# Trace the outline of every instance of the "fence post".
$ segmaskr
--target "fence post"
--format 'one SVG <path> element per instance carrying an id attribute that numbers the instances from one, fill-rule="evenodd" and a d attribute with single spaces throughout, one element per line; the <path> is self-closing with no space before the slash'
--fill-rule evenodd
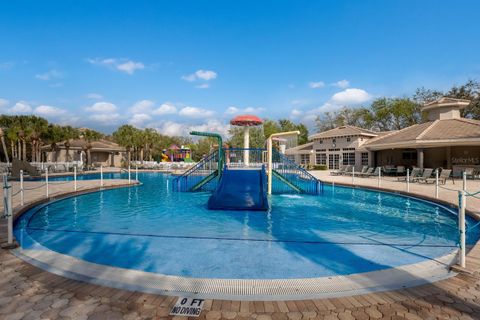
<path id="1" fill-rule="evenodd" d="M 411 191 L 410 190 L 410 172 L 408 167 L 407 169 L 406 183 L 407 185 L 407 192 Z"/>
<path id="2" fill-rule="evenodd" d="M 129 164 L 128 169 L 128 183 L 131 184 L 131 168 Z"/>
<path id="3" fill-rule="evenodd" d="M 23 170 L 20 170 L 20 205 L 23 206 L 24 204 L 24 183 Z"/>
<path id="4" fill-rule="evenodd" d="M 436 186 L 435 191 L 435 198 L 438 199 L 439 195 L 439 176 L 438 167 L 435 172 L 435 182 Z"/>
<path id="5" fill-rule="evenodd" d="M 467 190 L 467 186 L 466 173 L 467 172 L 463 171 L 462 176 L 463 181 L 463 185 L 462 189 L 465 193 Z M 466 198 L 465 201 L 466 203 Z"/>
<path id="6" fill-rule="evenodd" d="M 353 165 L 352 170 L 352 183 L 354 186 L 355 182 L 355 168 Z"/>
<path id="7" fill-rule="evenodd" d="M 48 199 L 49 195 L 49 187 L 48 172 L 48 165 L 45 170 L 45 175 L 46 191 L 46 196 Z"/>
<path id="8" fill-rule="evenodd" d="M 103 188 L 104 183 L 103 180 L 103 165 L 101 165 L 100 168 L 100 184 Z"/>
<path id="9" fill-rule="evenodd" d="M 74 166 L 74 191 L 77 191 L 77 168 L 78 167 Z"/>
<path id="10" fill-rule="evenodd" d="M 138 181 L 138 165 L 136 165 L 135 178 L 136 181 Z"/>
<path id="11" fill-rule="evenodd" d="M 4 248 L 13 248 L 13 222 L 12 199 L 12 194 L 11 185 L 8 184 L 8 177 L 6 173 L 3 176 L 3 186 L 4 208 L 4 215 L 7 219 L 7 228 L 8 232 L 7 239 L 7 246 Z"/>
<path id="12" fill-rule="evenodd" d="M 382 168 L 378 167 L 379 168 L 378 175 L 378 181 L 377 185 L 380 189 L 381 183 L 381 169 Z"/>
<path id="13" fill-rule="evenodd" d="M 466 197 L 466 193 L 463 189 L 462 191 L 459 191 L 459 206 L 458 219 L 460 239 L 459 262 L 460 266 L 465 269 L 465 257 L 466 253 L 465 240 L 465 217 Z"/>

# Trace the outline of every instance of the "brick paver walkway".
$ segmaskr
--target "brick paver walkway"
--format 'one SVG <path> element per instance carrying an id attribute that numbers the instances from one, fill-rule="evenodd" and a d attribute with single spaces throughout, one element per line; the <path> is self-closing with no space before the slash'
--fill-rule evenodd
<path id="1" fill-rule="evenodd" d="M 349 319 L 480 319 L 480 249 L 477 245 L 469 254 L 467 258 L 468 273 L 461 274 L 453 278 L 428 285 L 402 290 L 341 298 L 297 301 L 243 301 L 207 300 L 200 319 Z M 177 298 L 120 290 L 79 282 L 54 275 L 23 262 L 7 251 L 0 249 L 0 319 L 167 319 L 170 310 Z M 83 181 L 85 189 L 90 185 L 98 185 L 98 181 Z M 2 243 L 5 239 L 5 224 L 2 220 L 1 231 Z"/>

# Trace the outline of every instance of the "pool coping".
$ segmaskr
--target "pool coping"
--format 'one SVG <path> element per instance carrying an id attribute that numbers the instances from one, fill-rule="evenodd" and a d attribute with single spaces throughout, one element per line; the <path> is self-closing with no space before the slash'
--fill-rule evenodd
<path id="1" fill-rule="evenodd" d="M 302 300 L 314 298 L 333 298 L 400 289 L 431 283 L 452 277 L 456 275 L 450 268 L 455 262 L 457 253 L 451 253 L 444 256 L 416 263 L 370 272 L 339 276 L 296 279 L 273 279 L 269 280 L 255 279 L 233 279 L 193 278 L 165 275 L 135 270 L 113 267 L 92 263 L 66 255 L 49 250 L 26 250 L 16 249 L 11 252 L 21 259 L 44 270 L 67 278 L 100 285 L 122 289 L 167 295 L 178 295 L 205 298 L 216 298 L 236 300 L 267 301 L 292 300 Z M 33 202 L 15 211 L 15 220 L 27 211 L 39 205 L 48 203 L 79 195 L 117 188 L 137 186 L 141 184 L 137 181 L 133 183 L 104 187 L 95 187 L 75 192 L 68 192 Z M 405 196 L 431 202 L 439 205 L 443 205 L 451 209 L 456 207 L 448 202 L 386 189 L 362 187 L 364 189 L 395 194 L 399 193 Z M 337 184 L 350 188 L 356 187 L 346 184 Z"/>

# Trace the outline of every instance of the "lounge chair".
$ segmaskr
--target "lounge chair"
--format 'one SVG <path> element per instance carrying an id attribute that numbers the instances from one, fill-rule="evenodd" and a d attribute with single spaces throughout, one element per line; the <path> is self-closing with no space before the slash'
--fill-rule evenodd
<path id="1" fill-rule="evenodd" d="M 361 177 L 368 177 L 372 175 L 375 169 L 376 168 L 371 167 L 366 169 L 368 170 L 367 171 L 359 173 L 358 176 Z M 378 171 L 377 174 L 378 176 Z"/>
<path id="2" fill-rule="evenodd" d="M 438 179 L 440 184 L 445 184 L 447 179 L 450 177 L 452 170 L 448 169 L 443 169 L 440 173 Z M 436 178 L 428 178 L 426 179 L 418 182 L 423 182 L 428 184 L 430 183 L 434 183 L 436 182 Z"/>
<path id="3" fill-rule="evenodd" d="M 355 174 L 355 175 L 359 175 L 366 172 L 368 170 L 368 166 L 363 166 L 361 171 L 357 171 L 356 169 Z M 343 173 L 346 175 L 350 175 L 350 177 L 353 173 L 353 168 L 355 167 L 352 167 L 352 171 L 350 171 Z"/>
<path id="4" fill-rule="evenodd" d="M 423 174 L 420 176 L 413 178 L 412 181 L 415 182 L 425 181 L 426 179 L 431 178 L 432 172 L 433 174 L 433 169 L 429 168 L 425 168 L 427 169 L 424 169 Z"/>
<path id="5" fill-rule="evenodd" d="M 414 168 L 410 171 L 409 176 L 409 181 L 412 182 L 413 182 L 413 180 L 421 176 L 422 174 L 422 169 L 418 168 Z M 407 176 L 403 176 L 396 179 L 399 181 L 407 181 Z"/>
<path id="6" fill-rule="evenodd" d="M 342 175 L 347 171 L 351 169 L 351 167 L 352 166 L 348 165 L 344 167 L 339 168 L 341 169 L 335 170 L 330 172 L 330 175 L 336 175 L 334 176 Z"/>
<path id="7" fill-rule="evenodd" d="M 379 176 L 380 173 L 382 169 L 381 167 L 376 167 L 374 171 L 372 173 L 366 174 L 361 175 L 361 177 L 375 177 Z"/>

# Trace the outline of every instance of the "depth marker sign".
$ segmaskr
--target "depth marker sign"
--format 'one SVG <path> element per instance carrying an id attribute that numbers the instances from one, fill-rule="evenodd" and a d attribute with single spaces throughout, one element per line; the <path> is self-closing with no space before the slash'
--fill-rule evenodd
<path id="1" fill-rule="evenodd" d="M 192 298 L 183 297 L 179 297 L 176 303 L 172 309 L 169 315 L 174 315 L 190 317 L 197 317 L 201 314 L 203 307 L 204 303 L 204 299 Z"/>

